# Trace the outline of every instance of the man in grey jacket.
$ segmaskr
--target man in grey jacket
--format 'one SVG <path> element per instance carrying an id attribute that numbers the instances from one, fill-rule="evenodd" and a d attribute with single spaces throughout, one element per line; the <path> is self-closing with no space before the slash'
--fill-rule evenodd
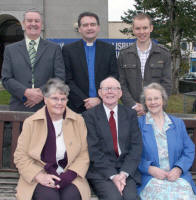
<path id="1" fill-rule="evenodd" d="M 42 90 L 42 88 L 49 79 L 55 77 L 64 80 L 65 78 L 65 69 L 62 55 L 61 51 L 60 46 L 47 40 L 43 40 L 40 36 L 42 27 L 42 20 L 41 13 L 36 10 L 29 10 L 25 12 L 23 22 L 25 39 L 21 41 L 6 46 L 4 54 L 4 58 L 2 70 L 2 83 L 6 90 L 11 94 L 10 105 L 10 110 L 19 111 L 23 111 L 34 112 L 41 108 L 44 104 Z"/>
<path id="2" fill-rule="evenodd" d="M 122 99 L 122 103 L 136 110 L 138 115 L 144 115 L 144 109 L 140 102 L 140 95 L 142 90 L 144 86 L 154 82 L 160 83 L 166 90 L 168 95 L 170 94 L 172 85 L 171 78 L 171 59 L 169 51 L 167 48 L 160 44 L 157 44 L 151 40 L 150 35 L 153 30 L 153 27 L 151 19 L 148 15 L 141 13 L 134 17 L 132 26 L 134 35 L 137 39 L 135 43 L 126 48 L 121 50 L 118 60 L 118 64 L 120 77 L 120 81 L 123 93 Z"/>

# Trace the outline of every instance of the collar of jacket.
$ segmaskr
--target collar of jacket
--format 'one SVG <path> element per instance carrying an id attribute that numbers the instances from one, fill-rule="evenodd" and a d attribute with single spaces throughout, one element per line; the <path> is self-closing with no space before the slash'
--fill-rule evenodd
<path id="1" fill-rule="evenodd" d="M 140 119 L 138 120 L 142 121 L 142 125 L 144 126 L 140 127 L 143 131 L 146 131 L 150 129 L 148 128 L 153 129 L 151 124 L 146 124 L 146 115 L 144 115 L 138 118 Z M 170 128 L 165 132 L 170 132 L 171 130 L 176 128 L 175 121 L 175 119 L 172 115 L 168 114 L 167 114 L 170 119 L 172 123 L 170 124 L 169 125 Z"/>
<path id="2" fill-rule="evenodd" d="M 135 53 L 137 56 L 137 51 L 136 42 L 135 42 L 132 44 L 127 48 L 128 52 L 133 53 Z M 152 47 L 150 51 L 150 55 L 152 52 L 159 53 L 160 51 L 160 49 L 157 44 L 153 41 L 152 42 Z"/>
<path id="3" fill-rule="evenodd" d="M 45 107 L 47 106 L 44 106 L 39 110 L 32 116 L 32 120 L 38 120 L 42 119 L 46 120 Z M 67 107 L 66 108 L 66 115 L 65 119 L 67 119 L 76 120 L 76 116 L 77 114 L 72 111 L 72 110 Z"/>

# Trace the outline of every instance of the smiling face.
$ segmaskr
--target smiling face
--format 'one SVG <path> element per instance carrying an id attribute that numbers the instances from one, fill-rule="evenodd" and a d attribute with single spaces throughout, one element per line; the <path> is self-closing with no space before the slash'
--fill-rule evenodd
<path id="1" fill-rule="evenodd" d="M 81 18 L 80 23 L 81 24 L 78 30 L 79 30 L 80 33 L 83 39 L 87 42 L 92 42 L 97 39 L 96 38 L 100 30 L 100 26 L 99 26 L 97 21 L 95 17 L 91 16 L 85 16 Z"/>
<path id="2" fill-rule="evenodd" d="M 136 18 L 133 23 L 133 32 L 136 38 L 137 38 L 137 42 L 142 43 L 140 44 L 144 43 L 148 43 L 150 40 L 150 35 L 153 30 L 153 25 L 151 25 L 149 19 L 147 18 L 142 19 L 138 19 Z"/>
<path id="3" fill-rule="evenodd" d="M 61 92 L 60 91 L 56 91 L 56 92 L 52 94 L 48 97 L 44 97 L 44 101 L 46 105 L 51 118 L 53 121 L 57 120 L 62 119 L 63 115 L 64 112 L 67 104 L 67 96 Z"/>
<path id="4" fill-rule="evenodd" d="M 37 12 L 27 12 L 25 15 L 25 17 L 23 23 L 24 28 L 25 32 L 25 33 L 29 39 L 34 40 L 36 40 L 40 35 L 41 34 L 42 22 L 40 14 Z"/>
<path id="5" fill-rule="evenodd" d="M 101 98 L 104 104 L 111 110 L 118 104 L 118 101 L 122 95 L 122 93 L 121 89 L 120 84 L 116 79 L 112 78 L 107 78 L 102 82 L 99 90 L 98 91 L 99 95 Z"/>
<path id="6" fill-rule="evenodd" d="M 162 114 L 163 110 L 163 99 L 162 95 L 160 91 L 156 89 L 146 89 L 144 93 L 145 97 L 145 103 L 148 110 L 152 115 L 157 115 Z"/>

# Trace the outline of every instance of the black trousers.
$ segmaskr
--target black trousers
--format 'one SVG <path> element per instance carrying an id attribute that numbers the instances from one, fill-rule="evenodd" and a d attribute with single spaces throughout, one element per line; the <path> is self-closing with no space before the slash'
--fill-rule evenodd
<path id="1" fill-rule="evenodd" d="M 140 200 L 140 198 L 137 193 L 136 184 L 134 180 L 130 177 L 128 177 L 126 181 L 126 185 L 123 191 L 123 195 L 122 196 L 115 185 L 112 180 L 108 179 L 107 180 L 103 179 L 88 179 L 89 182 L 93 190 L 100 200 Z"/>
<path id="2" fill-rule="evenodd" d="M 40 184 L 38 184 L 35 189 L 34 193 L 33 194 L 33 200 L 81 200 L 81 196 L 79 191 L 75 185 L 74 184 L 70 184 L 68 185 L 64 188 L 59 190 L 54 188 L 47 187 Z"/>

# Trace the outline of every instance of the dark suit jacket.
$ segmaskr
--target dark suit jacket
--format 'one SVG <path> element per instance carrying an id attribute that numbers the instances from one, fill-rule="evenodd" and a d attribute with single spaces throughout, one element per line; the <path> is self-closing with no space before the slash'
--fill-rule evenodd
<path id="1" fill-rule="evenodd" d="M 109 179 L 110 176 L 117 174 L 121 171 L 127 172 L 136 182 L 136 183 L 140 183 L 140 175 L 137 168 L 139 164 L 141 156 L 142 148 L 142 143 L 141 134 L 138 127 L 138 123 L 136 113 L 135 111 L 122 105 L 118 104 L 118 136 L 119 144 L 121 151 L 121 155 L 117 158 L 115 154 L 113 146 L 113 142 L 107 117 L 102 103 L 97 106 L 83 113 L 83 116 L 85 120 L 88 132 L 87 135 L 88 147 L 90 158 L 90 165 L 89 170 L 87 174 L 87 178 L 92 179 Z"/>
<path id="2" fill-rule="evenodd" d="M 83 41 L 84 40 L 79 40 L 79 41 L 66 45 L 62 49 L 65 66 L 66 72 L 66 82 L 70 88 L 69 100 L 68 105 L 76 112 L 82 112 L 86 110 L 84 106 L 83 100 L 89 97 L 89 84 L 88 69 Z M 97 91 L 101 81 L 109 76 L 113 76 L 118 78 L 118 70 L 117 63 L 114 46 L 110 44 L 103 42 L 99 40 L 96 40 L 95 66 L 95 84 Z"/>
<path id="3" fill-rule="evenodd" d="M 32 109 L 24 107 L 24 102 L 23 98 L 25 90 L 32 87 L 32 73 L 30 60 L 26 45 L 25 40 L 23 40 L 13 44 L 7 45 L 5 49 L 4 55 L 4 59 L 2 71 L 2 81 L 3 85 L 8 91 L 11 94 L 10 107 L 11 110 L 25 111 L 36 111 L 44 105 L 43 101 L 39 104 L 35 105 Z M 46 40 L 40 39 L 39 45 L 38 47 L 36 57 L 36 61 L 34 66 L 34 70 L 35 88 L 42 88 L 44 85 L 50 78 L 57 77 L 63 80 L 65 79 L 65 72 L 63 60 L 61 51 L 60 46 L 56 44 Z"/>

